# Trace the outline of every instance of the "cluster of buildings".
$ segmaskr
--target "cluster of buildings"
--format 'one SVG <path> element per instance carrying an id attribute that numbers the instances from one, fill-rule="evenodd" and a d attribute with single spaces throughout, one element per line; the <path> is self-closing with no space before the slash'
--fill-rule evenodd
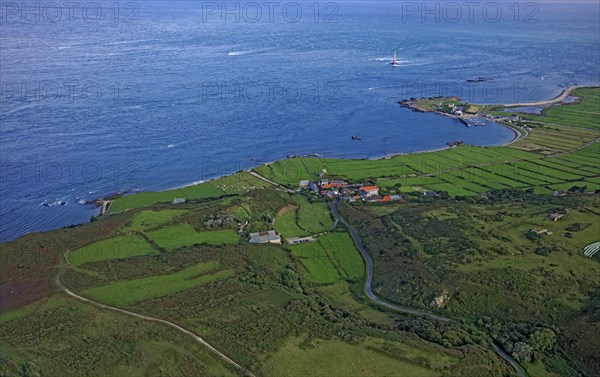
<path id="1" fill-rule="evenodd" d="M 380 195 L 378 186 L 372 185 L 351 184 L 342 180 L 331 180 L 322 178 L 317 181 L 305 180 L 299 181 L 299 189 L 308 189 L 317 194 L 331 199 L 338 198 L 352 202 L 359 200 L 370 202 L 382 202 L 405 201 L 400 195 Z"/>
<path id="2" fill-rule="evenodd" d="M 448 108 L 450 109 L 451 114 L 455 115 L 456 116 L 461 117 L 463 116 L 465 111 L 465 107 L 463 106 L 455 106 L 457 105 L 450 103 L 452 104 L 448 104 Z"/>
<path id="3" fill-rule="evenodd" d="M 330 198 L 330 199 L 337 198 L 351 202 L 362 200 L 368 202 L 402 202 L 405 200 L 399 195 L 380 195 L 379 188 L 375 185 L 369 185 L 351 184 L 342 180 L 331 180 L 322 178 L 316 181 L 308 180 L 299 180 L 299 186 L 300 190 L 310 190 L 318 195 Z M 274 230 L 255 232 L 249 234 L 249 243 L 254 244 L 263 244 L 267 243 L 278 244 L 282 244 L 282 237 Z M 287 239 L 286 241 L 291 244 L 299 244 L 311 242 L 315 240 L 313 236 L 301 237 Z M 238 228 L 238 232 L 243 232 L 243 227 L 240 223 L 241 228 Z"/>

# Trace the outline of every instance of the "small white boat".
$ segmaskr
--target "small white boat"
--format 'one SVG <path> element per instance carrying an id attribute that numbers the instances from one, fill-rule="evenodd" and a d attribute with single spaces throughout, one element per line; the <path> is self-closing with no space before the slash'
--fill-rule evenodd
<path id="1" fill-rule="evenodd" d="M 396 50 L 394 50 L 394 54 L 393 61 L 389 64 L 394 66 L 398 66 L 400 65 L 397 61 Z"/>

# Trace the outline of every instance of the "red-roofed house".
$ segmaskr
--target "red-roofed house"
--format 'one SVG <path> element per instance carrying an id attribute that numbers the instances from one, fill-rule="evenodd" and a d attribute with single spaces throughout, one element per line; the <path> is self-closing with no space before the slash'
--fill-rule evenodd
<path id="1" fill-rule="evenodd" d="M 379 190 L 377 186 L 364 186 L 360 188 L 360 195 L 366 198 L 373 196 L 379 195 Z"/>

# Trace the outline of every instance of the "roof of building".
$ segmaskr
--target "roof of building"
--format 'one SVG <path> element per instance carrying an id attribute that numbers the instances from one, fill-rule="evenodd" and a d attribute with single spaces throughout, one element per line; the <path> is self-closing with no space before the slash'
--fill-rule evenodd
<path id="1" fill-rule="evenodd" d="M 540 234 L 541 233 L 545 233 L 549 231 L 547 229 L 533 228 L 531 229 L 530 230 L 530 231 L 536 233 Z"/>
<path id="2" fill-rule="evenodd" d="M 373 191 L 378 190 L 378 187 L 376 186 L 364 186 L 360 188 L 360 190 L 367 191 Z"/>
<path id="3" fill-rule="evenodd" d="M 271 230 L 267 231 L 262 231 L 250 234 L 250 241 L 265 242 L 267 242 L 273 240 L 280 240 L 281 238 L 274 230 Z"/>

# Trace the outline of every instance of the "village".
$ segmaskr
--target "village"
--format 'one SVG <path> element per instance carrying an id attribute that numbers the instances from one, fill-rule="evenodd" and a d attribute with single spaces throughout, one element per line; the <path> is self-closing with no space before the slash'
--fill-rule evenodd
<path id="1" fill-rule="evenodd" d="M 381 202 L 392 202 L 397 201 L 402 202 L 405 200 L 399 195 L 380 195 L 378 186 L 374 185 L 351 184 L 342 180 L 330 180 L 323 177 L 316 181 L 306 180 L 299 181 L 299 190 L 308 190 L 322 197 L 330 199 L 335 199 L 346 200 L 350 202 L 355 202 L 359 200 L 372 203 Z"/>
<path id="2" fill-rule="evenodd" d="M 340 200 L 352 203 L 360 201 L 367 203 L 389 203 L 393 202 L 404 203 L 405 199 L 400 195 L 381 195 L 379 187 L 371 182 L 367 182 L 362 184 L 352 183 L 342 180 L 325 178 L 327 172 L 324 168 L 316 180 L 299 180 L 298 188 L 295 193 L 307 192 L 311 192 L 318 197 L 330 200 Z M 248 234 L 248 242 L 252 244 L 262 244 L 266 243 L 279 244 L 283 244 L 284 241 L 289 244 L 298 244 L 312 242 L 325 233 L 317 234 L 305 237 L 284 238 L 274 230 L 266 230 Z M 543 228 L 531 228 L 526 231 L 527 237 L 541 237 L 547 235 L 551 235 L 553 233 Z M 554 211 L 548 215 L 548 219 L 553 222 L 561 220 L 566 214 L 559 211 Z M 428 198 L 439 198 L 441 194 L 435 191 L 425 191 L 421 194 Z M 554 191 L 553 196 L 559 198 L 566 197 L 569 192 L 562 190 Z M 243 232 L 244 224 L 239 224 L 238 231 L 241 235 Z"/>
<path id="3" fill-rule="evenodd" d="M 359 184 L 353 184 L 343 180 L 337 180 L 325 178 L 326 169 L 323 169 L 316 180 L 299 180 L 298 188 L 295 193 L 307 192 L 311 192 L 318 197 L 330 200 L 341 200 L 351 202 L 363 201 L 367 203 L 384 203 L 397 202 L 402 203 L 406 200 L 400 195 L 381 195 L 379 187 L 371 183 Z M 282 244 L 284 240 L 281 235 L 274 230 L 265 230 L 249 234 L 248 242 L 254 244 L 269 243 L 278 244 Z M 284 239 L 289 244 L 298 244 L 312 242 L 318 237 L 327 232 L 304 237 L 294 237 Z M 422 194 L 428 197 L 435 197 L 439 195 L 436 191 L 427 191 Z M 337 220 L 333 225 L 337 224 Z"/>

